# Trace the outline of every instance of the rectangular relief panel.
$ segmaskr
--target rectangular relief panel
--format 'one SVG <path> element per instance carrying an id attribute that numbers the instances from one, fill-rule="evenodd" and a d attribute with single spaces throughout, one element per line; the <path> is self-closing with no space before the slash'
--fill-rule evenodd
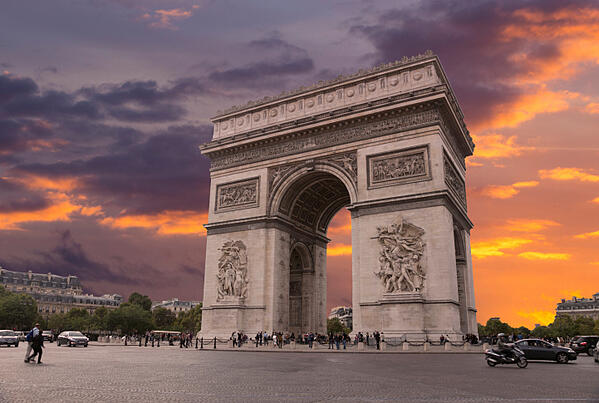
<path id="1" fill-rule="evenodd" d="M 259 177 L 257 177 L 239 181 L 217 185 L 216 192 L 215 212 L 219 212 L 258 207 L 259 205 Z"/>
<path id="2" fill-rule="evenodd" d="M 444 161 L 444 168 L 445 182 L 449 188 L 454 194 L 461 203 L 465 209 L 467 208 L 466 191 L 465 187 L 465 183 L 461 176 L 458 173 L 448 156 L 444 153 L 443 157 Z"/>
<path id="3" fill-rule="evenodd" d="M 428 146 L 419 146 L 419 147 L 384 153 L 375 155 L 367 156 L 368 180 L 368 189 L 389 186 L 427 180 L 431 180 L 429 157 Z"/>

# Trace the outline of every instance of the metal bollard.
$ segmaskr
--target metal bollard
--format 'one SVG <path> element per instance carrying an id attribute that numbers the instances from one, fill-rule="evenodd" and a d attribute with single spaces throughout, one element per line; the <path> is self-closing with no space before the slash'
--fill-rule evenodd
<path id="1" fill-rule="evenodd" d="M 198 349 L 198 338 L 196 337 L 195 349 Z"/>
<path id="2" fill-rule="evenodd" d="M 217 339 L 218 338 L 214 337 L 214 347 L 212 348 L 216 349 L 216 343 Z"/>
<path id="3" fill-rule="evenodd" d="M 203 336 L 200 340 L 200 349 L 203 349 L 204 342 L 203 341 Z"/>
<path id="4" fill-rule="evenodd" d="M 140 348 L 142 343 L 141 340 L 141 336 L 139 339 L 139 346 Z"/>

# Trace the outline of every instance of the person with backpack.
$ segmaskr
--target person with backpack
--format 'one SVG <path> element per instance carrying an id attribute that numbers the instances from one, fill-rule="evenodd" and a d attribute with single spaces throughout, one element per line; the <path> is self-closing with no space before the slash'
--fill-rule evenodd
<path id="1" fill-rule="evenodd" d="M 30 362 L 30 361 L 35 359 L 36 355 L 38 358 L 37 364 L 42 364 L 41 360 L 42 354 L 42 348 L 44 348 L 43 341 L 43 336 L 39 328 L 39 324 L 36 324 L 36 328 L 38 328 L 37 334 L 32 338 L 32 348 L 34 352 L 33 354 L 26 359 L 26 362 Z"/>
<path id="2" fill-rule="evenodd" d="M 28 344 L 24 362 L 29 362 L 28 358 L 31 354 L 32 350 L 32 344 L 33 338 L 39 334 L 40 332 L 38 327 L 40 323 L 36 323 L 33 329 L 29 331 L 29 332 L 26 336 L 26 340 Z"/>

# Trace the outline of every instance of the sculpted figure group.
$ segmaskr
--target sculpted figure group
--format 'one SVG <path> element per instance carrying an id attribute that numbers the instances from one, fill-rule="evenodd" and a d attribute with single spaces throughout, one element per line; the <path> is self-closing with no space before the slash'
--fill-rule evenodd
<path id="1" fill-rule="evenodd" d="M 218 285 L 218 295 L 217 300 L 221 301 L 224 297 L 229 296 L 245 298 L 247 294 L 247 252 L 246 247 L 242 241 L 229 241 L 224 243 L 220 249 L 222 254 L 218 262 L 218 271 L 217 275 Z"/>
<path id="2" fill-rule="evenodd" d="M 424 230 L 409 223 L 401 218 L 388 226 L 377 227 L 378 234 L 375 238 L 379 243 L 380 248 L 379 265 L 379 270 L 374 274 L 382 280 L 385 293 L 418 292 L 422 290 L 424 284 L 425 274 L 422 262 L 425 244 L 422 238 Z"/>

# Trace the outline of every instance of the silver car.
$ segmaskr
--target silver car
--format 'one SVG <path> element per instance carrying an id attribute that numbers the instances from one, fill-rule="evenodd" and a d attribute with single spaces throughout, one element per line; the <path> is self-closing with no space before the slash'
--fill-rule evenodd
<path id="1" fill-rule="evenodd" d="M 19 339 L 17 333 L 11 330 L 0 330 L 0 346 L 3 345 L 9 346 L 13 345 L 18 348 L 19 343 Z"/>
<path id="2" fill-rule="evenodd" d="M 78 331 L 65 331 L 60 333 L 57 339 L 57 346 L 65 345 L 71 347 L 82 345 L 87 348 L 89 339 L 80 332 Z"/>

